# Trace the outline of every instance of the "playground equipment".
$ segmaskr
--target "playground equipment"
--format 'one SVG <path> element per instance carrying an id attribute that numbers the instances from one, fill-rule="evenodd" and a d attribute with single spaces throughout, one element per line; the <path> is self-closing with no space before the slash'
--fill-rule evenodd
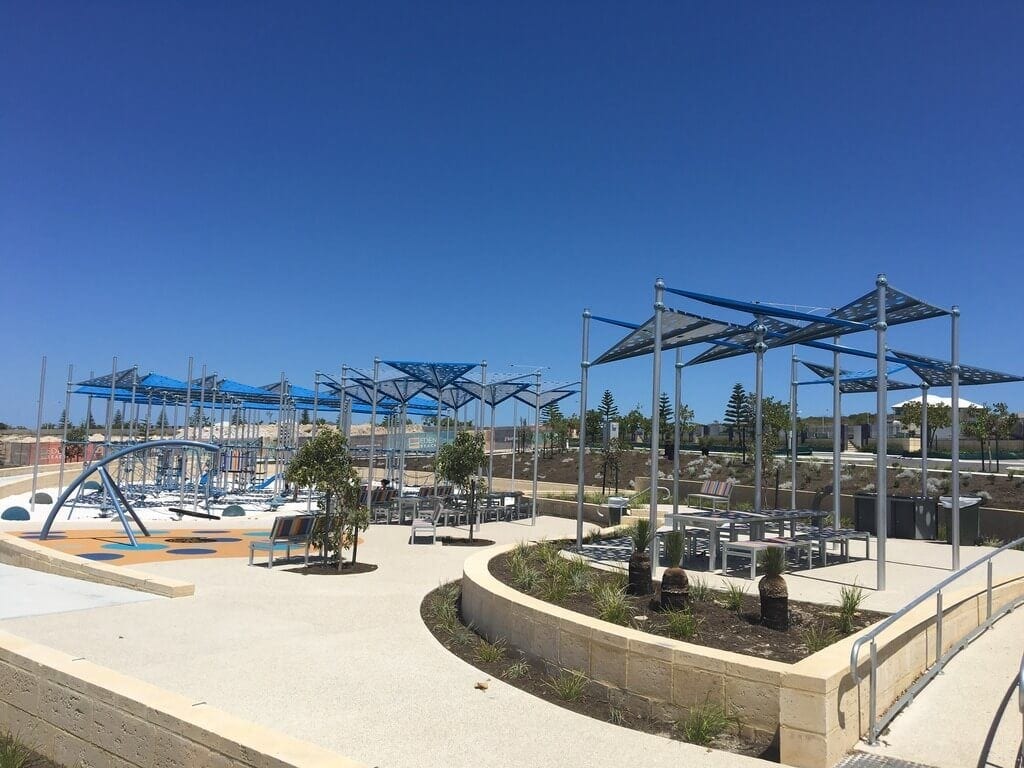
<path id="1" fill-rule="evenodd" d="M 221 449 L 215 444 L 189 440 L 165 440 L 129 446 L 113 453 L 87 468 L 64 490 L 51 510 L 39 534 L 39 539 L 44 541 L 48 538 L 52 525 L 63 505 L 80 486 L 84 485 L 90 475 L 98 472 L 103 486 L 132 546 L 139 545 L 126 516 L 130 516 L 145 536 L 149 536 L 148 531 L 138 516 L 122 489 L 110 475 L 108 468 L 112 463 L 126 458 L 138 452 L 152 449 L 171 448 L 192 449 L 211 452 L 216 456 Z"/>

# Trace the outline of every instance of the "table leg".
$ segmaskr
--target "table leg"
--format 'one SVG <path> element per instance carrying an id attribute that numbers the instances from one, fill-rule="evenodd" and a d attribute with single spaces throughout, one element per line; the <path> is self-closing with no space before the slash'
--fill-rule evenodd
<path id="1" fill-rule="evenodd" d="M 711 526 L 709 533 L 709 544 L 710 548 L 709 557 L 709 572 L 712 572 L 716 570 L 717 560 L 717 553 L 719 541 L 719 526 Z"/>

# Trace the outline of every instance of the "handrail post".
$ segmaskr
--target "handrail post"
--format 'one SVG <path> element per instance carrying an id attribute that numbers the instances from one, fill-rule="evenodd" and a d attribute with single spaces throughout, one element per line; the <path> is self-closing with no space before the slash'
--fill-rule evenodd
<path id="1" fill-rule="evenodd" d="M 990 619 L 992 614 L 993 588 L 993 560 L 990 559 L 987 564 L 987 596 L 986 619 Z"/>
<path id="2" fill-rule="evenodd" d="M 869 743 L 873 745 L 878 743 L 876 728 L 876 698 L 877 676 L 877 649 L 875 640 L 872 639 L 870 647 L 870 666 L 869 689 Z"/>
<path id="3" fill-rule="evenodd" d="M 936 663 L 938 663 L 942 656 L 943 603 L 942 592 L 940 591 L 936 593 Z"/>

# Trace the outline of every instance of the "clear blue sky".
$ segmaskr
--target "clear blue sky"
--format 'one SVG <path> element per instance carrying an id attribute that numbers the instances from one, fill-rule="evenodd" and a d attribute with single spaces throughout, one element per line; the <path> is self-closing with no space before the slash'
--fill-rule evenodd
<path id="1" fill-rule="evenodd" d="M 183 379 L 188 355 L 230 378 L 261 385 L 281 376 L 309 386 L 314 370 L 370 365 L 373 358 L 489 361 L 492 373 L 522 362 L 548 365 L 555 380 L 578 378 L 580 310 L 640 321 L 650 314 L 652 281 L 750 299 L 829 308 L 871 289 L 877 272 L 887 272 L 892 284 L 941 305 L 961 304 L 964 362 L 1023 372 L 1024 240 L 1024 5 L 1018 2 L 954 3 L 289 3 L 8 2 L 0 31 L 0 280 L 3 314 L 0 421 L 34 423 L 39 356 L 49 355 L 46 419 L 58 418 L 68 363 L 81 375 L 109 370 L 110 358 Z M 753 386 L 753 360 L 744 358 L 688 370 L 685 397 L 703 421 L 719 418 L 733 381 Z M 593 369 L 591 402 L 610 387 L 623 407 L 650 401 L 649 360 Z M 946 320 L 893 330 L 891 346 L 948 357 Z M 1024 386 L 964 390 L 964 397 L 1024 408 Z M 788 350 L 767 357 L 767 393 L 787 397 Z M 823 412 L 830 404 L 824 388 L 806 388 L 802 412 Z M 594 330 L 594 354 L 615 341 L 616 330 Z M 873 399 L 847 397 L 846 410 L 868 410 Z"/>

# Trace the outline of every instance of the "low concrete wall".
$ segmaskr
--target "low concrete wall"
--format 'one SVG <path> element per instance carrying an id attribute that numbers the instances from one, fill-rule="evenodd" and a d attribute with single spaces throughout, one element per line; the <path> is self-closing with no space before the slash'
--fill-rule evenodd
<path id="1" fill-rule="evenodd" d="M 694 705 L 709 700 L 727 706 L 739 717 L 741 732 L 774 737 L 779 726 L 779 687 L 789 665 L 676 641 L 605 622 L 540 601 L 504 585 L 489 574 L 488 563 L 492 557 L 512 548 L 508 546 L 476 554 L 467 560 L 464 567 L 462 609 L 466 620 L 491 639 L 500 638 L 552 668 L 580 670 L 592 680 L 590 694 L 634 713 L 659 720 L 679 720 Z"/>
<path id="2" fill-rule="evenodd" d="M 576 520 L 578 512 L 578 505 L 576 501 L 545 498 L 537 496 L 537 514 L 571 519 Z M 600 505 L 584 503 L 584 521 L 606 528 L 610 525 L 606 507 Z"/>
<path id="3" fill-rule="evenodd" d="M 855 685 L 848 666 L 855 636 L 846 639 L 793 665 L 785 676 L 780 694 L 780 746 L 782 763 L 803 768 L 827 768 L 836 765 L 867 731 L 869 726 L 869 648 L 861 649 L 862 661 L 858 668 L 862 683 Z M 934 603 L 920 606 L 878 637 L 877 713 L 880 717 L 936 659 L 936 625 Z M 943 653 L 984 622 L 986 617 L 986 599 L 983 591 L 969 589 L 944 595 Z M 993 609 L 1024 596 L 1024 576 L 1003 583 L 994 589 Z"/>
<path id="4" fill-rule="evenodd" d="M 195 591 L 194 584 L 148 574 L 128 568 L 84 559 L 8 534 L 0 532 L 0 562 L 11 565 L 102 584 L 121 587 L 172 598 L 192 596 Z"/>
<path id="5" fill-rule="evenodd" d="M 736 712 L 743 732 L 778 737 L 782 763 L 803 768 L 832 768 L 868 729 L 868 649 L 860 668 L 862 683 L 854 685 L 848 666 L 853 643 L 868 628 L 794 664 L 770 661 L 668 639 L 602 621 L 546 603 L 502 584 L 487 570 L 490 559 L 512 548 L 508 546 L 472 555 L 464 565 L 462 610 L 465 618 L 491 640 L 501 639 L 552 669 L 578 669 L 592 679 L 591 694 L 638 714 L 665 720 L 680 719 L 691 706 L 709 699 Z M 935 660 L 935 607 L 923 605 L 894 624 L 879 638 L 877 706 L 881 715 Z M 945 651 L 985 620 L 985 592 L 971 589 L 946 594 L 943 633 Z M 995 608 L 1024 595 L 1024 576 L 1000 584 L 994 591 Z"/>
<path id="6" fill-rule="evenodd" d="M 102 667 L 0 631 L 0 722 L 23 742 L 59 764 L 77 768 L 274 768 L 360 768 L 356 763 L 315 746 L 241 720 L 205 704 L 192 701 Z"/>

